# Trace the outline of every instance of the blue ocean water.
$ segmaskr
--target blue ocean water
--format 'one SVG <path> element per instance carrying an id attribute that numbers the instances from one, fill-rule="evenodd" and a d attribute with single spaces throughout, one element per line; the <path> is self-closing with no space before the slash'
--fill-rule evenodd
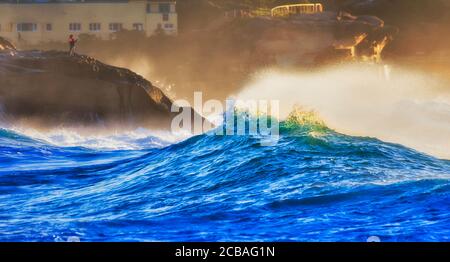
<path id="1" fill-rule="evenodd" d="M 283 122 L 278 143 L 272 146 L 262 146 L 260 136 L 221 136 L 199 135 L 181 142 L 155 147 L 150 146 L 132 150 L 112 150 L 57 146 L 4 129 L 0 130 L 0 241 L 65 241 L 72 239 L 83 241 L 362 241 L 376 235 L 383 241 L 450 241 L 450 161 L 438 159 L 399 145 L 386 143 L 373 138 L 353 137 L 337 133 L 323 126 L 295 124 Z"/>

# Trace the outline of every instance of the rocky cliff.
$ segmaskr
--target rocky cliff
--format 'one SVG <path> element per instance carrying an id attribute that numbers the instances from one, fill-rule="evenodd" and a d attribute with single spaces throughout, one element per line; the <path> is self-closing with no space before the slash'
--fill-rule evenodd
<path id="1" fill-rule="evenodd" d="M 246 43 L 251 43 L 258 52 L 275 57 L 278 62 L 290 60 L 294 63 L 301 64 L 313 65 L 325 58 L 332 59 L 338 56 L 350 59 L 357 59 L 362 57 L 375 59 L 379 57 L 383 48 L 393 37 L 397 32 L 396 28 L 385 25 L 384 21 L 374 16 L 356 16 L 346 13 L 339 17 L 333 12 L 326 12 L 318 14 L 292 16 L 288 18 L 278 18 L 258 17 L 237 21 L 241 25 L 233 28 L 235 34 L 240 34 Z"/>
<path id="2" fill-rule="evenodd" d="M 45 128 L 59 126 L 76 126 L 80 125 L 109 127 L 118 126 L 125 128 L 145 127 L 166 129 L 170 127 L 171 120 L 175 116 L 171 112 L 172 101 L 160 90 L 142 77 L 126 69 L 107 65 L 91 57 L 79 55 L 69 56 L 66 52 L 48 51 L 16 51 L 14 47 L 5 40 L 0 38 L 0 101 L 1 117 L 3 121 L 14 122 L 24 122 Z"/>
<path id="3" fill-rule="evenodd" d="M 343 3 L 345 9 L 355 14 L 370 14 L 381 18 L 387 23 L 398 27 L 400 32 L 393 42 L 386 51 L 389 56 L 408 56 L 420 54 L 432 55 L 434 53 L 449 53 L 450 37 L 448 34 L 448 28 L 450 25 L 450 0 L 444 0 L 422 1 L 400 0 L 348 0 Z"/>

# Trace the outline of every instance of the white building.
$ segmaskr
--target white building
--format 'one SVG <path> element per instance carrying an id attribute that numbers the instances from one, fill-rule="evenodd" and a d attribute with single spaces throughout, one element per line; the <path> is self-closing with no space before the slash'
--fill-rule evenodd
<path id="1" fill-rule="evenodd" d="M 44 42 L 65 42 L 70 34 L 77 36 L 81 34 L 90 34 L 106 40 L 111 39 L 112 33 L 122 30 L 136 30 L 145 32 L 146 36 L 151 36 L 157 31 L 163 31 L 168 34 L 177 34 L 178 28 L 178 19 L 176 9 L 176 2 L 172 0 L 117 0 L 113 1 L 97 0 L 75 0 L 63 2 L 50 2 L 46 0 L 37 0 L 32 3 L 27 3 L 15 0 L 8 3 L 0 2 L 0 35 L 16 44 L 24 43 L 31 44 L 36 44 Z"/>

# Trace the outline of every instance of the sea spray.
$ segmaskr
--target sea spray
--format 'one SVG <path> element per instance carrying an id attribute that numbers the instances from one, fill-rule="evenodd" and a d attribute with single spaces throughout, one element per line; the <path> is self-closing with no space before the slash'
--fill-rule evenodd
<path id="1" fill-rule="evenodd" d="M 275 99 L 280 101 L 280 119 L 285 120 L 296 105 L 300 105 L 309 110 L 313 110 L 320 115 L 330 128 L 345 134 L 359 136 L 376 137 L 389 142 L 399 143 L 442 158 L 450 158 L 450 103 L 450 94 L 449 83 L 436 77 L 392 66 L 364 64 L 359 64 L 340 65 L 313 72 L 284 72 L 276 70 L 263 72 L 255 77 L 236 97 L 243 100 L 250 99 Z"/>

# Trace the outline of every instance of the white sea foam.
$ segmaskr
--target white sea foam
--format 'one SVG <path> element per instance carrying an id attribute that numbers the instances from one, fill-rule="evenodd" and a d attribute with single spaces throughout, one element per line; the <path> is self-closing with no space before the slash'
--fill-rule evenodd
<path id="1" fill-rule="evenodd" d="M 35 129 L 22 127 L 13 127 L 9 126 L 8 129 L 31 138 L 43 141 L 53 145 L 64 147 L 82 147 L 103 150 L 136 150 L 152 148 L 159 148 L 167 146 L 171 144 L 179 142 L 189 137 L 188 134 L 174 134 L 170 132 L 157 131 L 141 128 L 131 131 L 118 131 L 114 132 L 89 134 L 84 131 L 73 129 L 62 128 L 49 131 L 40 131 Z"/>
<path id="2" fill-rule="evenodd" d="M 450 159 L 450 87 L 448 82 L 428 74 L 379 65 L 354 64 L 337 66 L 314 72 L 282 72 L 274 70 L 260 73 L 242 92 L 235 96 L 239 99 L 280 99 L 280 115 L 282 119 L 287 117 L 294 107 L 299 105 L 309 110 L 315 110 L 331 129 L 350 135 L 376 137 L 385 141 L 399 143 L 442 158 Z"/>

